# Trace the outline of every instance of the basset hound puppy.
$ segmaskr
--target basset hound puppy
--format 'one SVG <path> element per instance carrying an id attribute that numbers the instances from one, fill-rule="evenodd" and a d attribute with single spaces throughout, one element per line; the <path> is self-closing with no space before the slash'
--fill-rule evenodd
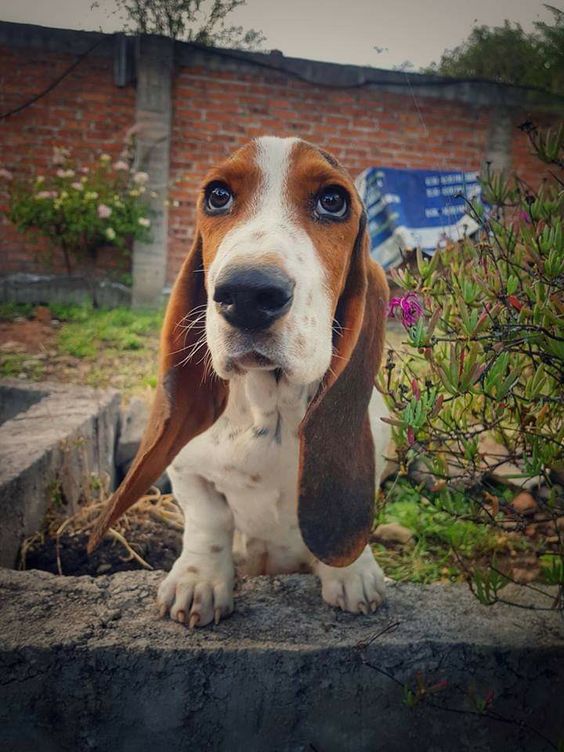
<path id="1" fill-rule="evenodd" d="M 113 522 L 168 468 L 174 495 L 184 512 L 185 528 L 182 553 L 160 586 L 157 597 L 162 614 L 192 627 L 217 622 L 232 612 L 235 563 L 248 575 L 312 571 L 320 577 L 325 602 L 355 614 L 373 612 L 384 598 L 384 578 L 367 542 L 373 521 L 373 504 L 390 430 L 380 419 L 387 411 L 373 384 L 383 353 L 388 289 L 382 269 L 370 259 L 365 213 L 350 176 L 333 156 L 297 138 L 262 137 L 243 147 L 207 175 L 198 198 L 196 237 L 178 276 L 168 304 L 161 340 L 159 381 L 149 422 L 135 461 L 95 526 L 88 549 L 92 552 Z"/>

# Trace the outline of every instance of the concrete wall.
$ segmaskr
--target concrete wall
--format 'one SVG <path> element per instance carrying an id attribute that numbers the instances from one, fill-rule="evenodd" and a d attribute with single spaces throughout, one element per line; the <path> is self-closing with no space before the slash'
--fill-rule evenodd
<path id="1" fill-rule="evenodd" d="M 155 752 L 412 752 L 549 752 L 562 736 L 562 698 L 564 691 L 564 647 L 560 614 L 499 606 L 481 607 L 465 586 L 431 586 L 403 585 L 388 587 L 388 602 L 373 616 L 342 614 L 322 603 L 317 580 L 312 576 L 262 577 L 244 581 L 235 597 L 235 615 L 216 626 L 190 632 L 186 627 L 157 616 L 154 600 L 157 584 L 164 573 L 130 572 L 107 577 L 57 577 L 46 573 L 0 571 L 0 748 L 15 752 L 76 752 Z M 413 706 L 406 700 L 419 684 L 431 692 Z M 535 602 L 545 607 L 550 598 Z"/>

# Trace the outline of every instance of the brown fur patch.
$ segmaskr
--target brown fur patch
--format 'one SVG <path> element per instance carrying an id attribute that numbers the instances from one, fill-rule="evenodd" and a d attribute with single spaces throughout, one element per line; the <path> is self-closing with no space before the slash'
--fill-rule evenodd
<path id="1" fill-rule="evenodd" d="M 186 571 L 194 574 L 198 574 L 199 573 L 199 569 L 197 567 L 193 566 L 188 566 L 186 570 Z"/>

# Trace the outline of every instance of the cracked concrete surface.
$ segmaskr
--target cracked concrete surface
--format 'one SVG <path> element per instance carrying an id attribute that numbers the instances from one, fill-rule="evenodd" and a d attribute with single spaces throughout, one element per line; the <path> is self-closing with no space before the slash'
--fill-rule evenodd
<path id="1" fill-rule="evenodd" d="M 240 584 L 234 616 L 217 626 L 191 632 L 180 625 L 158 618 L 153 600 L 161 572 L 129 572 L 106 577 L 61 578 L 46 573 L 0 570 L 0 748 L 12 752 L 81 750 L 123 752 L 199 750 L 302 752 L 403 752 L 409 750 L 493 752 L 548 750 L 561 734 L 564 658 L 562 623 L 559 614 L 498 606 L 481 607 L 463 586 L 391 585 L 387 603 L 373 616 L 342 615 L 322 603 L 316 578 L 305 575 L 248 579 Z M 427 687 L 446 680 L 447 685 L 413 708 L 406 703 L 404 684 L 414 689 L 419 671 Z M 494 699 L 487 715 L 478 713 L 470 697 L 484 698 L 492 690 Z"/>
<path id="2" fill-rule="evenodd" d="M 0 385 L 0 503 L 0 566 L 14 566 L 21 541 L 38 530 L 54 494 L 61 493 L 72 510 L 83 495 L 88 498 L 93 474 L 99 478 L 107 477 L 110 489 L 114 479 L 114 446 L 118 428 L 120 396 L 115 390 L 98 390 L 80 386 L 43 382 L 39 384 L 27 384 L 17 380 L 1 380 Z"/>

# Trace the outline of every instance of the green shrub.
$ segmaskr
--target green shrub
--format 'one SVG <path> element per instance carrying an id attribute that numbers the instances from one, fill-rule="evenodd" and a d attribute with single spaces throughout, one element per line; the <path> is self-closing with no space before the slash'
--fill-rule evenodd
<path id="1" fill-rule="evenodd" d="M 561 179 L 564 127 L 543 133 L 530 129 L 530 139 L 539 157 L 551 166 L 553 178 L 534 191 L 517 178 L 508 178 L 488 171 L 483 180 L 483 196 L 487 209 L 477 203 L 468 207 L 481 226 L 480 236 L 453 243 L 427 259 L 417 252 L 417 272 L 405 267 L 394 272 L 394 280 L 405 292 L 391 301 L 391 315 L 401 318 L 407 335 L 403 353 L 391 351 L 378 380 L 392 413 L 390 421 L 403 473 L 417 460 L 422 461 L 435 481 L 435 491 L 448 486 L 472 488 L 486 475 L 505 468 L 517 484 L 524 478 L 537 477 L 546 492 L 536 500 L 553 524 L 563 549 L 556 518 L 564 513 L 555 476 L 564 470 L 564 185 Z M 491 595 L 481 573 L 479 593 Z M 495 524 L 496 514 L 488 508 L 486 517 Z M 553 579 L 563 570 L 554 568 Z"/>
<path id="2" fill-rule="evenodd" d="M 69 275 L 75 261 L 93 261 L 100 246 L 112 246 L 121 251 L 128 252 L 134 239 L 147 240 L 150 233 L 149 211 L 146 199 L 148 174 L 132 171 L 125 158 L 114 162 L 108 154 L 102 154 L 97 161 L 87 165 L 79 165 L 72 158 L 69 150 L 56 147 L 54 153 L 52 163 L 46 174 L 29 178 L 19 177 L 4 169 L 0 171 L 8 193 L 8 207 L 6 215 L 20 231 L 47 238 L 53 247 L 61 250 Z"/>

